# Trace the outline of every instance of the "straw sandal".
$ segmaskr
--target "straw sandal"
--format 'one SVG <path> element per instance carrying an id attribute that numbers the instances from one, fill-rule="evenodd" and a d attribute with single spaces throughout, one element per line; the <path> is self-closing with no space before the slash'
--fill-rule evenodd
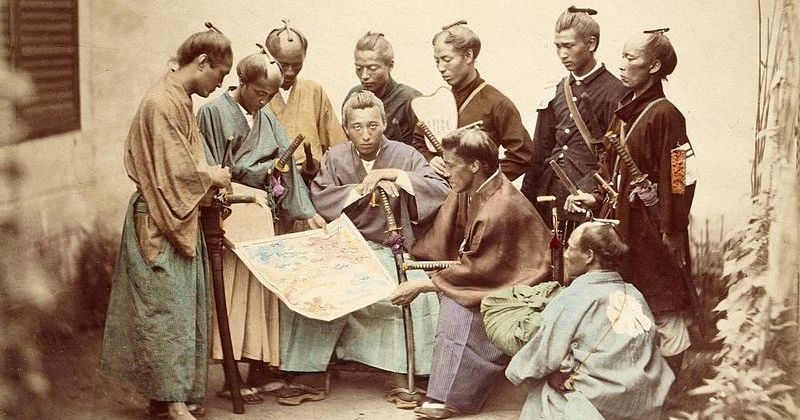
<path id="1" fill-rule="evenodd" d="M 390 390 L 386 396 L 387 401 L 395 404 L 396 408 L 401 409 L 413 409 L 418 407 L 424 401 L 424 393 L 418 391 L 414 393 L 409 392 L 407 388 L 397 387 Z"/>
<path id="2" fill-rule="evenodd" d="M 241 397 L 244 404 L 252 405 L 259 404 L 264 402 L 263 398 L 259 396 L 258 390 L 251 388 L 243 387 L 240 392 Z M 232 399 L 230 391 L 231 390 L 226 389 L 218 391 L 216 395 L 221 398 L 230 400 Z"/>

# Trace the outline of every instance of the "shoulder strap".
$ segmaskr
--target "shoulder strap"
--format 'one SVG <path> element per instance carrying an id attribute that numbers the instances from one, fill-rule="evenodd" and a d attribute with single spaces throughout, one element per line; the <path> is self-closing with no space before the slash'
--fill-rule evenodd
<path id="1" fill-rule="evenodd" d="M 482 90 L 487 84 L 488 83 L 484 81 L 474 90 L 472 92 L 466 99 L 459 108 L 458 113 L 461 114 L 466 107 L 478 92 Z"/>
<path id="2" fill-rule="evenodd" d="M 621 145 L 625 146 L 627 142 L 627 133 L 631 132 L 636 127 L 643 117 L 643 116 L 647 114 L 649 110 L 653 108 L 657 104 L 664 101 L 668 101 L 666 97 L 661 97 L 649 102 L 643 110 L 630 126 L 628 129 L 625 129 L 624 123 L 621 124 L 620 137 Z"/>
<path id="3" fill-rule="evenodd" d="M 597 158 L 593 146 L 594 140 L 579 111 L 578 108 L 573 100 L 573 94 L 570 83 L 570 76 L 566 76 L 563 81 L 563 87 L 565 99 L 574 121 L 583 139 L 591 153 Z"/>

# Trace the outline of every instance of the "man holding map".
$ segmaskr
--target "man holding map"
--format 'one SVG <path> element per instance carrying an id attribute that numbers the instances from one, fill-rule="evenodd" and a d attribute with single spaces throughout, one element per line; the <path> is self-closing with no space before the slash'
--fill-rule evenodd
<path id="1" fill-rule="evenodd" d="M 395 217 L 402 228 L 407 247 L 414 243 L 414 232 L 417 226 L 425 224 L 435 213 L 449 191 L 447 183 L 433 171 L 422 155 L 410 146 L 383 137 L 386 124 L 383 103 L 372 92 L 362 91 L 350 96 L 343 108 L 343 126 L 351 142 L 331 147 L 321 163 L 321 169 L 311 186 L 312 200 L 319 214 L 329 222 L 345 213 L 366 240 L 379 243 L 386 239 L 386 218 L 380 206 L 373 206 L 373 192 L 380 186 L 388 193 Z M 281 370 L 314 375 L 296 375 L 291 385 L 279 392 L 279 404 L 296 405 L 306 401 L 320 401 L 327 395 L 322 388 L 322 372 L 326 371 L 331 358 L 354 361 L 396 373 L 406 373 L 405 343 L 402 310 L 386 299 L 329 322 L 306 318 L 281 305 Z M 429 374 L 438 306 L 436 296 L 430 295 L 425 299 L 416 299 L 412 307 L 416 346 L 417 374 Z M 377 253 L 388 253 L 389 249 L 373 243 Z"/>

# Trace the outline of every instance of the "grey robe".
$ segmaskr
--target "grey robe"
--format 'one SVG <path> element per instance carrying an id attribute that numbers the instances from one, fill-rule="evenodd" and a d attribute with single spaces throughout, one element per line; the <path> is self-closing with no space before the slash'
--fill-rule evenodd
<path id="1" fill-rule="evenodd" d="M 356 361 L 388 371 L 404 373 L 406 369 L 403 317 L 401 308 L 384 299 L 344 317 L 328 322 L 324 322 L 303 317 L 281 305 L 281 369 L 289 371 L 316 372 L 325 370 L 333 353 L 340 359 Z M 344 204 L 353 188 L 361 182 L 367 173 L 352 143 L 332 147 L 323 159 L 320 172 L 312 183 L 312 199 L 320 214 L 327 220 L 335 219 L 344 211 L 366 239 L 379 243 L 386 239 L 386 219 L 381 208 L 370 206 L 371 193 L 344 208 Z M 415 194 L 415 198 L 403 191 L 399 198 L 392 199 L 395 217 L 403 228 L 403 235 L 413 244 L 413 230 L 416 223 L 425 221 L 435 213 L 448 191 L 447 183 L 433 172 L 421 154 L 408 145 L 384 139 L 373 169 L 396 168 L 407 172 Z M 439 302 L 434 294 L 425 294 L 414 301 L 411 306 L 414 326 L 416 367 L 416 374 L 429 374 Z M 383 256 L 383 261 L 391 261 L 389 248 L 372 243 L 378 254 Z"/>
<path id="2" fill-rule="evenodd" d="M 656 419 L 675 377 L 657 348 L 657 331 L 653 316 L 642 295 L 633 285 L 624 283 L 617 272 L 589 272 L 575 279 L 569 287 L 565 288 L 542 311 L 542 326 L 534 336 L 512 359 L 506 370 L 507 378 L 517 385 L 528 379 L 534 380 L 534 385 L 522 409 L 520 419 L 593 419 L 604 418 L 609 420 Z M 574 382 L 575 391 L 560 394 L 544 381 L 551 372 L 558 371 L 570 372 L 578 363 L 582 363 Z"/>
<path id="3" fill-rule="evenodd" d="M 353 189 L 362 182 L 367 173 L 353 144 L 349 142 L 331 148 L 322 160 L 320 172 L 311 185 L 312 200 L 320 215 L 329 221 L 334 219 L 343 213 L 347 214 L 364 237 L 369 240 L 380 243 L 386 239 L 386 220 L 382 207 L 370 207 L 371 193 L 344 208 L 345 202 Z M 373 169 L 394 168 L 403 170 L 407 172 L 414 190 L 414 197 L 402 191 L 399 197 L 390 199 L 395 217 L 402 226 L 407 248 L 413 246 L 415 229 L 432 217 L 438 209 L 449 191 L 446 181 L 434 172 L 423 156 L 412 147 L 399 142 L 389 140 L 384 137 L 377 157 L 374 163 Z"/>
<path id="4" fill-rule="evenodd" d="M 279 155 L 289 147 L 291 140 L 273 112 L 266 106 L 254 115 L 253 129 L 250 128 L 236 101 L 227 91 L 222 95 L 201 107 L 198 112 L 199 127 L 205 138 L 206 152 L 209 163 L 220 163 L 231 168 L 232 180 L 255 188 L 266 189 L 267 173 L 274 165 Z M 285 188 L 285 193 L 278 201 L 278 215 L 294 219 L 307 219 L 313 216 L 315 211 L 309 197 L 308 191 L 295 165 L 290 164 L 290 171 L 281 174 L 282 183 Z M 230 150 L 225 156 L 226 142 Z"/>

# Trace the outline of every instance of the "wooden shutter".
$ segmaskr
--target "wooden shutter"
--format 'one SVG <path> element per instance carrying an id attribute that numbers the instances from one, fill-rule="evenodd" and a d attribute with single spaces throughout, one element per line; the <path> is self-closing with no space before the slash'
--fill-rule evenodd
<path id="1" fill-rule="evenodd" d="M 78 42 L 78 19 L 77 0 L 8 0 L 7 14 L 9 33 L 9 61 L 17 70 L 27 73 L 34 85 L 35 95 L 31 100 L 17 107 L 17 114 L 28 127 L 28 138 L 36 138 L 80 129 L 79 61 Z"/>

